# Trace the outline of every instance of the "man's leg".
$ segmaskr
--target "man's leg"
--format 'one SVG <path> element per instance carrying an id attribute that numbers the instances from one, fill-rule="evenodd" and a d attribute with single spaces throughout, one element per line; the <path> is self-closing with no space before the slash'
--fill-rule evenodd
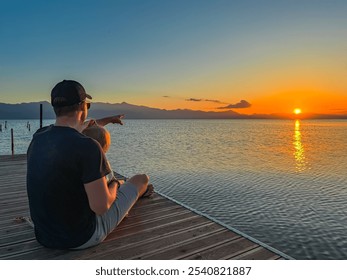
<path id="1" fill-rule="evenodd" d="M 136 202 L 145 192 L 149 181 L 149 177 L 144 174 L 140 174 L 132 177 L 123 184 L 119 189 L 117 193 L 117 197 L 115 201 L 107 212 L 101 216 L 99 216 L 101 219 L 105 234 L 107 235 L 114 230 L 114 229 L 123 219 Z"/>
<path id="2" fill-rule="evenodd" d="M 149 179 L 148 175 L 144 174 L 139 174 L 137 175 L 136 175 L 127 180 L 127 182 L 131 183 L 137 187 L 139 193 L 139 197 L 140 197 L 146 192 L 148 183 L 149 183 Z"/>
<path id="3" fill-rule="evenodd" d="M 117 193 L 117 197 L 116 199 L 108 211 L 104 214 L 96 217 L 97 221 L 96 230 L 90 240 L 81 246 L 74 249 L 83 249 L 94 246 L 98 244 L 104 240 L 110 232 L 112 232 L 115 228 L 123 219 L 136 202 L 146 191 L 149 180 L 148 176 L 144 174 L 140 174 L 132 177 L 123 184 L 122 184 Z"/>

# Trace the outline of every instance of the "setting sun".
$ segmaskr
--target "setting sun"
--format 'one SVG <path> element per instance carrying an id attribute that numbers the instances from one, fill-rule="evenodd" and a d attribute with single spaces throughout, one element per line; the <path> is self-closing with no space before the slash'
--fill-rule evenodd
<path id="1" fill-rule="evenodd" d="M 293 110 L 294 114 L 299 115 L 297 114 L 301 114 L 301 112 L 302 112 L 300 108 L 296 108 L 295 110 L 294 108 L 294 112 Z"/>

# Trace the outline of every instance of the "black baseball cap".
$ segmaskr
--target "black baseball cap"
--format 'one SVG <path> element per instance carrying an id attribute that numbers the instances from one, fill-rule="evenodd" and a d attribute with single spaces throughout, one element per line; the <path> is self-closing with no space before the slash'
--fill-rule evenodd
<path id="1" fill-rule="evenodd" d="M 91 99 L 92 99 L 92 97 L 86 93 L 85 89 L 84 88 L 81 84 L 76 81 L 70 80 L 64 80 L 55 85 L 51 92 L 51 105 L 54 107 L 61 107 L 68 106 L 81 103 L 82 102 L 86 100 L 86 98 Z"/>

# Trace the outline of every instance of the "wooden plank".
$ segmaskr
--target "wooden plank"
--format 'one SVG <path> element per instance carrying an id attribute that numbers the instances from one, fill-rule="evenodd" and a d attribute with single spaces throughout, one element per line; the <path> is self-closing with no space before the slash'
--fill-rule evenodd
<path id="1" fill-rule="evenodd" d="M 18 219 L 14 218 L 8 218 L 7 220 L 1 221 L 0 222 L 0 232 L 4 231 L 8 229 L 14 228 L 15 229 L 20 230 L 28 225 L 28 223 L 24 221 L 18 221 Z M 24 216 L 26 215 L 21 215 Z M 18 217 L 20 217 L 19 215 Z M 1 236 L 1 232 L 0 234 Z M 28 215 L 27 216 L 28 218 Z"/>
<path id="2" fill-rule="evenodd" d="M 47 260 L 56 258 L 63 255 L 67 254 L 71 251 L 69 250 L 63 250 L 46 248 L 42 246 L 41 247 L 33 248 L 30 250 L 25 251 L 15 252 L 12 254 L 7 256 L 6 259 L 13 260 Z M 75 251 L 78 252 L 83 252 L 81 251 Z"/>
<path id="3" fill-rule="evenodd" d="M 26 193 L 26 183 L 24 182 L 17 182 L 15 183 L 9 183 L 0 184 L 0 195 L 12 192 L 17 192 L 22 191 L 20 192 Z"/>
<path id="4" fill-rule="evenodd" d="M 259 247 L 254 248 L 239 255 L 232 258 L 232 259 L 239 260 L 263 260 L 276 258 L 281 257 L 276 254 L 264 248 L 259 246 Z"/>
<path id="5" fill-rule="evenodd" d="M 17 242 L 16 244 L 12 244 L 5 246 L 0 247 L 0 258 L 2 259 L 7 258 L 14 254 L 17 254 L 23 252 L 27 252 L 42 247 L 35 239 L 29 239 L 22 242 Z"/>
<path id="6" fill-rule="evenodd" d="M 10 226 L 4 227 L 0 229 L 0 241 L 4 236 L 16 234 L 20 234 L 22 231 L 26 231 L 28 230 L 33 231 L 33 229 L 28 223 L 24 222 L 22 223 L 20 223 L 14 226 Z"/>
<path id="7" fill-rule="evenodd" d="M 18 176 L 19 173 L 23 173 L 26 174 L 26 164 L 18 164 L 14 165 L 10 165 L 2 166 L 0 167 L 1 173 L 0 171 L 1 177 L 2 180 L 5 176 L 9 176 L 9 180 L 12 176 Z M 8 175 L 10 174 L 11 176 Z"/>
<path id="8" fill-rule="evenodd" d="M 2 209 L 5 208 L 13 206 L 22 205 L 28 205 L 28 197 L 24 196 L 12 197 L 1 198 L 0 200 L 0 204 Z"/>
<path id="9" fill-rule="evenodd" d="M 96 252 L 91 256 L 94 260 L 95 258 L 100 259 L 131 259 L 138 258 L 149 253 L 154 253 L 173 246 L 177 246 L 183 242 L 195 240 L 203 236 L 206 236 L 218 232 L 225 230 L 218 225 L 211 223 L 213 224 L 203 224 L 202 226 L 187 228 L 181 228 L 175 231 L 165 233 L 161 235 L 157 234 L 145 240 L 141 240 L 136 243 L 131 243 L 127 245 L 121 247 L 117 247 L 117 242 L 112 242 L 115 246 L 109 246 L 104 250 L 97 253 Z"/>
<path id="10" fill-rule="evenodd" d="M 16 178 L 7 179 L 4 175 L 4 177 L 0 179 L 0 185 L 2 188 L 9 187 L 21 187 L 26 186 L 26 180 L 25 180 L 22 178 Z"/>
<path id="11" fill-rule="evenodd" d="M 257 247 L 259 247 L 260 246 L 242 237 L 238 237 L 238 238 L 225 243 L 218 246 L 214 246 L 214 247 L 188 256 L 183 259 L 198 260 L 215 260 L 220 259 L 231 258 L 251 249 L 253 249 Z"/>
<path id="12" fill-rule="evenodd" d="M 0 209 L 5 209 L 3 210 L 9 209 L 15 207 L 22 206 L 26 206 L 28 209 L 28 198 L 26 197 L 19 197 L 17 198 L 5 198 L 0 200 Z"/>
<path id="13" fill-rule="evenodd" d="M 27 195 L 26 191 L 20 190 L 16 191 L 12 191 L 11 189 L 11 191 L 4 193 L 0 193 L 0 197 L 1 201 L 4 200 L 12 200 L 22 198 L 26 198 L 27 200 Z M 22 188 L 23 190 L 23 185 Z"/>
<path id="14" fill-rule="evenodd" d="M 240 237 L 238 235 L 224 228 L 222 231 L 209 235 L 205 237 L 195 239 L 192 241 L 183 242 L 177 246 L 173 246 L 170 248 L 166 248 L 158 252 L 145 254 L 140 257 L 137 257 L 133 259 L 143 259 L 150 260 L 148 259 L 157 260 L 180 259 L 188 256 L 202 251 L 210 248 L 227 242 Z"/>
<path id="15" fill-rule="evenodd" d="M 0 209 L 0 216 L 5 215 L 13 214 L 15 216 L 16 213 L 19 212 L 23 212 L 25 210 L 29 210 L 27 204 L 23 204 L 18 206 L 14 205 L 13 207 L 9 207 L 4 209 Z"/>
<path id="16" fill-rule="evenodd" d="M 158 211 L 155 213 L 149 215 L 133 216 L 125 217 L 121 224 L 116 227 L 119 229 L 124 229 L 140 225 L 144 225 L 147 223 L 151 223 L 163 220 L 169 219 L 175 216 L 178 218 L 182 215 L 191 213 L 190 211 L 186 209 L 178 208 L 175 212 L 171 211 Z"/>
<path id="17" fill-rule="evenodd" d="M 108 235 L 108 239 L 113 239 L 128 235 L 139 233 L 139 232 L 148 228 L 161 226 L 179 221 L 179 220 L 192 219 L 196 218 L 196 216 L 189 212 L 185 213 L 174 216 L 172 216 L 168 218 L 155 220 L 156 221 L 145 221 L 142 223 L 133 225 L 129 224 L 128 226 L 122 227 L 121 226 L 117 227 L 115 231 L 114 231 Z"/>
<path id="18" fill-rule="evenodd" d="M 27 169 L 26 168 L 27 161 L 25 160 L 21 160 L 17 161 L 3 161 L 0 163 L 1 171 L 3 168 L 12 167 L 18 167 L 16 166 Z"/>
<path id="19" fill-rule="evenodd" d="M 138 218 L 142 217 L 143 218 L 148 217 L 152 217 L 150 216 L 160 214 L 162 213 L 163 215 L 167 213 L 174 212 L 180 210 L 184 210 L 182 209 L 188 210 L 184 208 L 183 208 L 179 205 L 171 205 L 173 206 L 169 206 L 154 208 L 150 210 L 152 211 L 138 211 L 138 209 L 132 210 L 130 212 L 126 219 L 130 219 L 134 217 Z"/>
<path id="20" fill-rule="evenodd" d="M 1 214 L 0 225 L 15 222 L 16 218 L 20 216 L 30 216 L 29 211 L 29 209 L 23 209 L 22 211 L 18 211 L 2 215 Z"/>
<path id="21" fill-rule="evenodd" d="M 0 155 L 0 161 L 13 161 L 22 160 L 26 160 L 26 154 L 16 154 L 14 155 Z"/>
<path id="22" fill-rule="evenodd" d="M 160 198 L 155 200 L 149 199 L 141 199 L 134 205 L 132 209 L 136 210 L 137 209 L 145 209 L 149 207 L 155 207 L 155 205 L 172 205 L 176 204 L 163 198 Z"/>
<path id="23" fill-rule="evenodd" d="M 32 229 L 30 230 L 19 232 L 17 234 L 7 235 L 0 238 L 0 257 L 1 255 L 1 248 L 6 246 L 8 249 L 10 245 L 12 245 L 23 242 L 24 241 L 32 240 L 36 240 L 35 237 L 34 231 Z"/>
<path id="24" fill-rule="evenodd" d="M 120 248 L 129 247 L 129 250 L 134 250 L 135 248 L 132 244 L 145 241 L 160 235 L 168 234 L 175 231 L 181 230 L 189 230 L 190 228 L 214 224 L 210 221 L 206 222 L 198 219 L 184 221 L 164 225 L 160 227 L 152 228 L 148 228 L 136 234 L 120 237 L 112 240 L 108 239 L 99 245 L 94 247 L 79 251 L 65 250 L 58 250 L 48 249 L 43 247 L 37 250 L 15 255 L 9 258 L 12 259 L 98 259 L 98 255 L 104 252 L 109 252 L 115 249 Z M 118 259 L 122 259 L 122 256 L 118 256 Z"/>

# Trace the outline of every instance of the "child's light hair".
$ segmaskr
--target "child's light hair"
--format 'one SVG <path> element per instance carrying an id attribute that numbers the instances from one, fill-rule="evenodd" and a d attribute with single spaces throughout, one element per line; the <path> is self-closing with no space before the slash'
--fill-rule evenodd
<path id="1" fill-rule="evenodd" d="M 107 152 L 109 148 L 111 143 L 111 139 L 110 134 L 104 127 L 97 125 L 93 125 L 89 127 L 88 127 L 82 131 L 83 134 L 96 140 L 97 141 L 98 141 L 102 148 L 105 153 Z"/>

